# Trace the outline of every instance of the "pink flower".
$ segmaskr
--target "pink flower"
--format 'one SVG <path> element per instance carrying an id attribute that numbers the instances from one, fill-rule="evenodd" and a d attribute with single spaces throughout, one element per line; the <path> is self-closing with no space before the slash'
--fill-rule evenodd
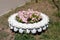
<path id="1" fill-rule="evenodd" d="M 22 18 L 23 16 L 23 12 L 21 11 L 18 12 L 19 18 Z"/>
<path id="2" fill-rule="evenodd" d="M 23 22 L 27 23 L 28 21 L 27 22 L 28 18 L 32 18 L 32 21 L 33 20 L 38 20 L 35 18 L 33 18 L 32 17 L 33 14 L 37 16 L 39 16 L 41 14 L 37 11 L 33 11 L 33 9 L 28 9 L 28 11 L 19 11 L 18 13 L 20 20 L 21 18 Z"/>
<path id="3" fill-rule="evenodd" d="M 27 18 L 22 18 L 22 21 L 27 23 Z"/>
<path id="4" fill-rule="evenodd" d="M 32 20 L 35 20 L 35 18 L 32 18 Z"/>

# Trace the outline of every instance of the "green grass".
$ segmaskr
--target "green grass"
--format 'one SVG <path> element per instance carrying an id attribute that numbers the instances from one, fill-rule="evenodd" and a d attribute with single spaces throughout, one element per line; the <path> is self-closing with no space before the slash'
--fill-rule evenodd
<path id="1" fill-rule="evenodd" d="M 55 15 L 55 16 L 60 18 L 60 11 L 58 11 Z"/>
<path id="2" fill-rule="evenodd" d="M 35 40 L 35 39 L 32 35 L 28 34 L 15 34 L 15 39 L 13 40 Z"/>
<path id="3" fill-rule="evenodd" d="M 56 21 L 58 22 L 53 22 L 50 24 L 48 29 L 47 32 L 43 33 L 41 33 L 43 34 L 39 36 L 44 40 L 60 40 L 60 35 L 59 37 L 60 33 L 60 30 L 59 32 L 60 28 L 60 21 Z"/>
<path id="4" fill-rule="evenodd" d="M 8 26 L 8 21 L 7 21 L 9 16 L 19 11 L 20 10 L 27 10 L 28 8 L 32 8 L 33 9 L 44 13 L 49 16 L 50 20 L 50 23 L 48 29 L 44 32 L 42 32 L 39 36 L 38 34 L 34 35 L 30 34 L 22 34 L 16 33 L 14 36 L 14 40 L 60 40 L 60 18 L 54 15 L 57 13 L 56 7 L 51 4 L 46 0 L 47 1 L 42 1 L 37 3 L 31 2 L 33 3 L 27 3 L 26 5 L 19 7 L 18 7 L 15 9 L 9 12 L 9 13 L 2 16 L 0 16 L 0 28 L 5 30 L 10 28 Z M 0 39 L 3 40 L 1 39 L 6 40 L 8 39 L 4 39 L 2 38 L 7 38 L 9 33 L 6 32 L 2 30 L 0 32 Z M 54 8 L 53 9 L 53 7 L 54 7 Z M 10 32 L 10 31 L 9 30 L 9 32 Z M 1 38 L 1 36 L 2 36 L 2 37 Z"/>

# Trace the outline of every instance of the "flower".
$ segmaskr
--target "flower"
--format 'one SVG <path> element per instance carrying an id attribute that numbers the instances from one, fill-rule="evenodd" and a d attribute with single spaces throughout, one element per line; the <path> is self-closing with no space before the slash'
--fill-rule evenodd
<path id="1" fill-rule="evenodd" d="M 38 20 L 39 19 L 40 19 L 39 15 L 41 14 L 37 11 L 33 11 L 33 9 L 28 9 L 28 11 L 19 11 L 18 14 L 19 18 L 24 22 L 27 23 L 32 20 L 34 22 Z M 29 20 L 29 21 L 28 22 L 28 20 Z"/>
<path id="2" fill-rule="evenodd" d="M 23 18 L 23 13 L 24 12 L 20 11 L 18 13 L 19 18 Z"/>
<path id="3" fill-rule="evenodd" d="M 27 23 L 27 18 L 22 18 L 22 21 Z"/>

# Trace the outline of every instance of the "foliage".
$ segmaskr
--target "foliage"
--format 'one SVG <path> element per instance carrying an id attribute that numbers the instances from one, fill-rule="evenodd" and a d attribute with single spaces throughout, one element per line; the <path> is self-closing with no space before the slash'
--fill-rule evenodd
<path id="1" fill-rule="evenodd" d="M 22 20 L 17 16 L 16 15 L 16 19 L 18 22 L 22 22 Z"/>
<path id="2" fill-rule="evenodd" d="M 19 11 L 17 17 L 16 16 L 17 21 L 25 23 L 33 23 L 37 22 L 41 19 L 40 14 L 40 12 L 36 11 L 31 10 L 33 9 L 29 9 L 26 11 Z"/>
<path id="3" fill-rule="evenodd" d="M 32 35 L 28 34 L 17 34 L 16 33 L 15 38 L 14 40 L 35 40 L 35 39 Z"/>

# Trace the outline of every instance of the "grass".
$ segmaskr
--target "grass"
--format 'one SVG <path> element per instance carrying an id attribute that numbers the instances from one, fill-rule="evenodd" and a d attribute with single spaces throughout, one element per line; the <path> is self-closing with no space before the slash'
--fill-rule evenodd
<path id="1" fill-rule="evenodd" d="M 57 10 L 55 6 L 51 4 L 46 0 L 47 1 L 42 0 L 44 1 L 40 1 L 37 3 L 33 2 L 29 3 L 26 3 L 26 5 L 19 7 L 18 7 L 15 9 L 6 14 L 2 16 L 0 16 L 0 40 L 60 40 L 60 18 L 55 16 L 55 15 L 57 12 Z M 44 33 L 43 31 L 40 35 L 38 34 L 34 35 L 30 34 L 23 34 L 15 33 L 11 32 L 8 25 L 8 21 L 7 21 L 9 16 L 13 14 L 14 13 L 18 12 L 20 10 L 28 10 L 26 9 L 30 8 L 44 13 L 49 16 L 50 20 L 50 23 L 48 28 Z M 10 36 L 11 35 L 13 36 Z M 1 38 L 1 36 L 2 36 L 2 37 Z M 14 39 L 11 39 L 12 38 Z"/>
<path id="2" fill-rule="evenodd" d="M 59 32 L 60 26 L 60 21 L 58 22 L 51 22 L 53 23 L 49 25 L 49 30 L 48 28 L 47 32 L 41 34 L 43 35 L 39 36 L 44 40 L 60 40 L 60 35 L 59 37 L 60 33 L 60 30 Z"/>
<path id="3" fill-rule="evenodd" d="M 0 31 L 0 40 L 5 40 L 6 39 L 5 36 L 6 38 L 9 34 L 3 31 Z"/>
<path id="4" fill-rule="evenodd" d="M 55 15 L 55 16 L 60 18 L 60 9 Z"/>
<path id="5" fill-rule="evenodd" d="M 17 34 L 16 33 L 15 38 L 14 40 L 34 40 L 36 39 L 32 36 L 34 35 L 26 34 Z"/>

